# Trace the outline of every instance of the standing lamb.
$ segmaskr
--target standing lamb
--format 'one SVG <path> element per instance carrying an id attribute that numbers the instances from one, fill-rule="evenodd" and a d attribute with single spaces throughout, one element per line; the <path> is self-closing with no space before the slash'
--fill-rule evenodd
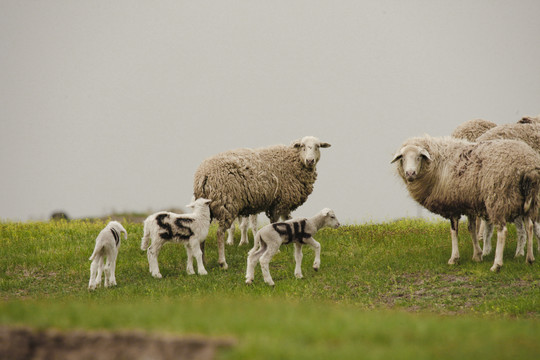
<path id="1" fill-rule="evenodd" d="M 223 152 L 203 161 L 196 171 L 194 178 L 194 196 L 214 199 L 210 206 L 212 218 L 218 220 L 217 240 L 220 266 L 226 270 L 228 266 L 225 259 L 224 236 L 236 217 L 243 216 L 265 212 L 272 222 L 276 222 L 280 215 L 284 218 L 290 218 L 290 213 L 304 203 L 313 190 L 313 185 L 317 177 L 316 166 L 320 158 L 320 148 L 329 148 L 330 144 L 320 141 L 317 137 L 308 136 L 293 142 L 290 146 L 280 145 L 256 149 L 240 149 Z"/>
<path id="2" fill-rule="evenodd" d="M 397 172 L 404 182 L 412 198 L 432 212 L 451 220 L 452 255 L 447 263 L 454 264 L 459 260 L 458 237 L 458 225 L 461 214 L 468 216 L 474 251 L 473 260 L 482 261 L 482 251 L 479 246 L 474 224 L 477 217 L 488 218 L 498 227 L 498 240 L 496 254 L 492 271 L 498 271 L 503 263 L 503 250 L 507 232 L 506 223 L 521 215 L 528 226 L 529 243 L 526 260 L 531 263 L 535 260 L 532 251 L 532 224 L 529 219 L 536 219 L 538 211 L 538 194 L 540 190 L 540 155 L 523 142 L 512 140 L 499 140 L 474 143 L 449 137 L 436 138 L 427 136 L 407 139 L 394 157 L 392 163 L 397 162 Z"/>
<path id="3" fill-rule="evenodd" d="M 488 120 L 478 119 L 473 119 L 465 122 L 458 126 L 450 136 L 460 139 L 464 139 L 473 142 L 475 142 L 477 138 L 483 134 L 487 131 L 497 126 L 498 125 Z"/>
<path id="4" fill-rule="evenodd" d="M 519 122 L 517 123 L 501 125 L 491 129 L 476 139 L 478 142 L 502 139 L 517 140 L 523 141 L 540 155 L 540 123 L 534 122 Z M 518 237 L 518 242 L 515 255 L 516 257 L 524 255 L 524 249 L 527 237 L 525 225 L 522 218 L 518 217 L 515 220 L 516 229 Z M 483 256 L 490 254 L 492 248 L 491 243 L 491 239 L 493 232 L 493 225 L 488 222 L 484 222 L 484 227 L 482 237 L 484 239 Z M 540 223 L 534 222 L 534 232 L 538 239 L 538 249 L 540 252 Z"/>
<path id="5" fill-rule="evenodd" d="M 240 246 L 249 243 L 248 232 L 248 228 L 251 228 L 254 237 L 257 230 L 257 214 L 253 214 L 248 216 L 242 216 L 238 217 L 239 226 L 241 234 L 240 241 L 238 245 Z M 227 245 L 233 245 L 234 239 L 235 224 L 234 221 L 230 228 L 228 229 Z"/>
<path id="6" fill-rule="evenodd" d="M 117 255 L 121 240 L 120 235 L 123 233 L 126 240 L 127 240 L 127 232 L 119 222 L 115 221 L 111 221 L 107 225 L 97 236 L 94 250 L 89 260 L 92 261 L 90 271 L 89 289 L 94 290 L 101 282 L 102 273 L 104 273 L 104 287 L 116 286 L 115 271 Z M 106 263 L 104 263 L 106 257 Z"/>
<path id="7" fill-rule="evenodd" d="M 195 209 L 191 214 L 177 214 L 169 212 L 159 212 L 149 216 L 144 222 L 144 233 L 141 243 L 141 249 L 147 251 L 150 272 L 154 278 L 162 278 L 158 264 L 158 258 L 161 247 L 168 242 L 183 243 L 186 249 L 187 255 L 187 267 L 186 271 L 190 275 L 194 274 L 193 262 L 192 258 L 195 257 L 197 261 L 198 271 L 198 275 L 206 275 L 207 271 L 205 270 L 202 258 L 201 244 L 207 236 L 210 224 L 210 215 L 209 204 L 211 200 L 200 198 L 185 206 Z M 149 245 L 151 239 L 151 245 Z"/>
<path id="8" fill-rule="evenodd" d="M 295 219 L 277 223 L 273 223 L 265 226 L 258 231 L 256 235 L 257 240 L 260 244 L 260 249 L 255 246 L 249 251 L 247 262 L 246 284 L 251 284 L 254 278 L 255 265 L 260 261 L 261 268 L 265 282 L 273 287 L 274 283 L 269 271 L 269 264 L 272 258 L 278 251 L 281 244 L 288 244 L 294 241 L 295 249 L 295 258 L 296 262 L 295 273 L 296 278 L 303 278 L 301 266 L 303 256 L 302 251 L 302 246 L 306 244 L 313 248 L 315 252 L 315 259 L 313 265 L 314 270 L 318 271 L 320 264 L 320 254 L 321 246 L 313 237 L 320 228 L 327 227 L 336 228 L 340 226 L 339 222 L 336 217 L 333 210 L 326 208 L 313 217 L 308 219 L 304 218 Z"/>

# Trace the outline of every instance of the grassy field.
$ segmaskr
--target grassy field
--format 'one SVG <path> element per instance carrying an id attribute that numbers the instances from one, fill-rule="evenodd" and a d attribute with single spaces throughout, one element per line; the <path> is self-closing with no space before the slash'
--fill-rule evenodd
<path id="1" fill-rule="evenodd" d="M 540 264 L 527 265 L 523 258 L 513 259 L 516 242 L 515 230 L 511 227 L 505 253 L 505 264 L 499 274 L 490 273 L 493 254 L 479 264 L 471 261 L 472 249 L 467 231 L 462 231 L 460 242 L 461 263 L 455 267 L 447 265 L 451 247 L 448 223 L 404 220 L 390 223 L 344 226 L 337 230 L 323 229 L 315 236 L 322 246 L 320 272 L 312 271 L 313 252 L 305 247 L 303 264 L 304 280 L 295 280 L 293 246 L 284 246 L 271 263 L 271 271 L 276 287 L 265 285 L 258 266 L 253 286 L 244 285 L 247 247 L 227 246 L 228 271 L 218 269 L 214 225 L 211 229 L 207 246 L 207 276 L 188 276 L 185 271 L 186 254 L 182 245 L 167 244 L 160 255 L 160 268 L 164 278 L 159 280 L 150 277 L 145 253 L 139 250 L 142 224 L 124 223 L 130 237 L 122 242 L 116 271 L 118 286 L 114 288 L 100 288 L 93 292 L 87 291 L 91 255 L 96 237 L 105 222 L 0 223 L 0 325 L 22 325 L 38 328 L 108 330 L 137 329 L 155 333 L 196 334 L 237 339 L 237 345 L 220 353 L 222 359 L 267 359 L 284 358 L 307 359 L 412 359 L 489 358 L 496 359 L 537 357 L 540 353 Z"/>

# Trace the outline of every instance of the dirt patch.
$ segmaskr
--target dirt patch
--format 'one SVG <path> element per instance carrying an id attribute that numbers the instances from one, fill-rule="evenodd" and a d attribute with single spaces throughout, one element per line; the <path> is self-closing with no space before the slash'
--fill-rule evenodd
<path id="1" fill-rule="evenodd" d="M 47 359 L 64 360 L 75 360 L 98 359 L 102 360 L 141 359 L 163 360 L 176 359 L 197 359 L 206 360 L 214 359 L 217 349 L 234 345 L 235 341 L 231 339 L 220 339 L 200 337 L 177 337 L 169 335 L 158 335 L 132 331 L 116 332 L 87 332 L 83 331 L 63 332 L 53 330 L 39 331 L 23 328 L 0 327 L 0 359 L 23 360 L 43 360 Z"/>

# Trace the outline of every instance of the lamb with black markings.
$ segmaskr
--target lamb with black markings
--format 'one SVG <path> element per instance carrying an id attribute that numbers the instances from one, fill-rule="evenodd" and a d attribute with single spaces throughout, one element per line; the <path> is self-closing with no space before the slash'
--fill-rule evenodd
<path id="1" fill-rule="evenodd" d="M 161 247 L 168 242 L 183 243 L 186 249 L 187 255 L 187 273 L 191 275 L 195 274 L 193 266 L 193 257 L 197 259 L 198 275 L 206 275 L 207 272 L 204 266 L 202 257 L 201 244 L 207 236 L 210 224 L 210 213 L 209 204 L 211 200 L 200 198 L 185 206 L 193 208 L 193 213 L 187 214 L 179 214 L 163 211 L 150 215 L 144 222 L 144 233 L 141 243 L 141 249 L 146 250 L 151 274 L 156 278 L 162 278 L 158 264 L 158 258 Z"/>
<path id="2" fill-rule="evenodd" d="M 270 224 L 265 226 L 258 231 L 255 237 L 255 246 L 250 250 L 247 260 L 246 284 L 251 284 L 254 278 L 254 273 L 257 262 L 260 262 L 261 268 L 265 282 L 273 287 L 274 283 L 269 271 L 269 263 L 274 255 L 278 252 L 280 245 L 285 244 L 294 243 L 295 247 L 295 262 L 296 260 L 295 274 L 296 278 L 303 278 L 301 266 L 303 254 L 302 251 L 302 246 L 307 244 L 315 250 L 315 259 L 313 265 L 314 270 L 318 271 L 320 264 L 320 254 L 321 246 L 313 237 L 320 228 L 327 227 L 338 228 L 340 225 L 333 210 L 325 208 L 312 218 L 299 218 Z M 257 243 L 259 243 L 259 247 L 257 249 Z"/>

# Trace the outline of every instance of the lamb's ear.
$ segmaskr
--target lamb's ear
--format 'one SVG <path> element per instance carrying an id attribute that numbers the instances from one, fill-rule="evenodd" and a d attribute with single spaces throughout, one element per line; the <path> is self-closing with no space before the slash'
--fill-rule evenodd
<path id="1" fill-rule="evenodd" d="M 185 206 L 189 208 L 194 208 L 195 204 L 195 203 L 193 200 L 192 202 L 186 205 Z"/>
<path id="2" fill-rule="evenodd" d="M 204 204 L 208 204 L 213 200 L 209 199 L 203 199 L 203 202 Z"/>
<path id="3" fill-rule="evenodd" d="M 328 216 L 331 211 L 331 209 L 327 208 L 326 208 L 322 210 L 322 215 L 324 216 Z"/>
<path id="4" fill-rule="evenodd" d="M 429 153 L 426 149 L 421 149 L 420 154 L 425 158 L 431 162 L 432 160 L 432 159 Z"/>
<path id="5" fill-rule="evenodd" d="M 331 144 L 325 142 L 321 142 L 320 144 L 319 142 L 319 147 L 322 148 L 326 148 L 331 147 Z"/>
<path id="6" fill-rule="evenodd" d="M 403 155 L 402 154 L 400 150 L 399 152 L 397 152 L 394 156 L 393 160 L 390 162 L 393 163 L 401 159 Z"/>

